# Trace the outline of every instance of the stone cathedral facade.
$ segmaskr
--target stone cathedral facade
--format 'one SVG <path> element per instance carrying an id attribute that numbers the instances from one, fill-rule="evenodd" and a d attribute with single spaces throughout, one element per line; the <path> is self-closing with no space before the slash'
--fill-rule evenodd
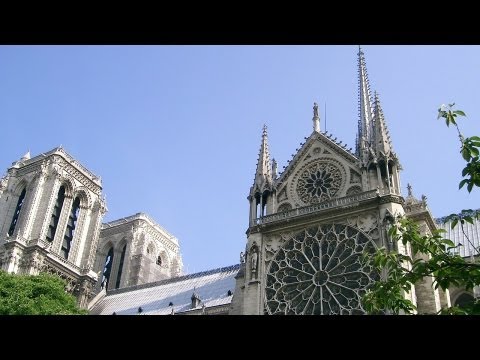
<path id="1" fill-rule="evenodd" d="M 103 224 L 102 219 L 107 210 L 100 177 L 96 176 L 60 147 L 31 158 L 29 153 L 14 162 L 0 182 L 0 268 L 9 272 L 35 275 L 41 271 L 57 274 L 68 282 L 67 290 L 76 296 L 81 307 L 88 308 L 89 304 L 109 289 L 131 286 L 180 275 L 183 267 L 178 240 L 145 214 L 141 213 Z"/>
<path id="2" fill-rule="evenodd" d="M 178 240 L 147 215 L 140 213 L 103 224 L 101 219 L 107 210 L 100 178 L 89 171 L 60 147 L 32 158 L 28 153 L 18 161 L 14 162 L 0 182 L 0 267 L 9 272 L 35 274 L 45 271 L 58 274 L 68 281 L 68 290 L 77 296 L 80 305 L 97 314 L 364 314 L 360 299 L 370 285 L 381 277 L 361 261 L 362 254 L 380 247 L 409 254 L 409 249 L 388 239 L 388 230 L 397 215 L 405 215 L 417 221 L 425 234 L 437 228 L 424 197 L 417 199 L 408 185 L 408 196 L 402 196 L 400 177 L 401 164 L 394 150 L 378 94 L 371 94 L 364 55 L 359 48 L 358 59 L 359 85 L 359 116 L 356 146 L 354 150 L 347 148 L 326 132 L 321 131 L 317 103 L 313 108 L 312 131 L 279 175 L 276 160 L 270 158 L 267 130 L 264 126 L 254 181 L 248 196 L 248 225 L 246 246 L 240 257 L 240 264 L 189 275 L 182 275 L 182 261 Z M 435 313 L 442 307 L 451 305 L 449 293 L 432 287 L 433 278 L 426 278 L 406 294 L 416 305 L 419 313 Z"/>
<path id="3" fill-rule="evenodd" d="M 391 242 L 386 233 L 396 216 L 405 215 L 419 221 L 423 232 L 429 232 L 436 227 L 424 199 L 417 201 L 410 192 L 406 200 L 401 193 L 400 176 L 401 164 L 394 150 L 378 95 L 371 96 L 364 55 L 359 49 L 358 60 L 359 84 L 359 117 L 356 147 L 354 153 L 321 129 L 317 103 L 313 109 L 313 129 L 281 174 L 277 176 L 277 164 L 270 157 L 266 127 L 264 128 L 255 177 L 248 198 L 250 205 L 245 261 L 236 278 L 236 288 L 231 310 L 231 314 L 364 314 L 360 299 L 366 290 L 379 276 L 361 261 L 362 252 L 372 252 L 379 247 L 406 253 L 410 251 L 401 244 Z M 432 288 L 432 279 L 426 279 L 407 295 L 418 307 L 419 313 L 433 313 L 449 303 L 449 295 Z"/>

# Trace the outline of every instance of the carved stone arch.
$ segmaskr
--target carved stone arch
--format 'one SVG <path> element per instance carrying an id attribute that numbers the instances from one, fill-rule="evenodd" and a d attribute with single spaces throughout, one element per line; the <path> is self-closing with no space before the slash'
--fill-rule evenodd
<path id="1" fill-rule="evenodd" d="M 149 241 L 146 247 L 146 255 L 149 257 L 154 258 L 158 252 L 157 246 L 156 245 L 154 241 Z"/>
<path id="2" fill-rule="evenodd" d="M 61 184 L 59 187 L 60 189 L 60 186 L 64 186 L 65 190 L 65 197 L 72 198 L 74 197 L 75 187 L 75 182 L 73 178 L 69 175 L 67 174 L 68 175 L 62 177 L 61 180 Z"/>
<path id="3" fill-rule="evenodd" d="M 92 208 L 93 204 L 93 202 L 90 194 L 87 188 L 83 186 L 79 186 L 75 191 L 74 197 L 79 197 L 80 199 L 80 207 L 86 209 Z"/>
<path id="4" fill-rule="evenodd" d="M 32 183 L 23 178 L 22 178 L 15 187 L 13 191 L 13 195 L 16 196 L 20 196 L 21 192 L 22 194 L 23 189 L 26 189 L 27 192 L 29 192 L 29 185 Z"/>
<path id="5" fill-rule="evenodd" d="M 31 179 L 28 183 L 27 188 L 26 187 L 27 191 L 28 192 L 32 191 L 35 187 L 38 179 L 41 177 L 41 173 L 36 173 Z"/>
<path id="6" fill-rule="evenodd" d="M 157 253 L 156 257 L 155 257 L 157 265 L 158 265 L 158 260 L 159 256 L 161 260 L 161 264 L 160 266 L 169 268 L 171 264 L 171 260 L 169 255 L 167 251 L 163 248 L 161 248 Z"/>
<path id="7" fill-rule="evenodd" d="M 457 294 L 457 295 L 452 303 L 453 306 L 457 306 L 461 308 L 472 304 L 475 300 L 474 296 L 472 292 L 466 291 L 462 291 Z"/>
<path id="8" fill-rule="evenodd" d="M 114 247 L 114 251 L 121 253 L 123 249 L 124 246 L 128 244 L 128 241 L 127 236 L 123 236 L 121 240 L 117 242 L 115 246 Z"/>
<path id="9" fill-rule="evenodd" d="M 99 248 L 102 249 L 98 252 L 103 256 L 106 256 L 111 248 L 114 248 L 115 251 L 115 246 L 113 242 L 110 240 L 101 246 L 103 247 Z"/>

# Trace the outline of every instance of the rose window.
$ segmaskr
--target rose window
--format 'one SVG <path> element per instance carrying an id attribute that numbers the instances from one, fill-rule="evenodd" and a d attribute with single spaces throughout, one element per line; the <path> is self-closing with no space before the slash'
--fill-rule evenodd
<path id="1" fill-rule="evenodd" d="M 347 225 L 324 225 L 304 230 L 286 242 L 273 259 L 267 273 L 266 294 L 266 313 L 273 314 L 311 315 L 336 314 L 365 314 L 361 304 L 361 299 L 367 289 L 378 277 L 371 267 L 363 261 L 362 256 L 364 252 L 372 252 L 376 249 L 374 243 L 364 234 L 357 229 Z"/>
<path id="2" fill-rule="evenodd" d="M 316 203 L 328 200 L 337 193 L 341 186 L 342 178 L 340 169 L 332 163 L 320 162 L 313 164 L 303 170 L 299 177 L 296 188 L 299 198 L 305 203 Z"/>

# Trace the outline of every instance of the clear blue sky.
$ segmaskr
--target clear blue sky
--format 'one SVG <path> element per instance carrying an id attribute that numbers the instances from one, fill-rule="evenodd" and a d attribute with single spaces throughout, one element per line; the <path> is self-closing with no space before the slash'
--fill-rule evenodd
<path id="1" fill-rule="evenodd" d="M 2 173 L 29 149 L 34 156 L 62 144 L 66 151 L 96 174 L 102 177 L 109 210 L 103 221 L 110 221 L 142 211 L 147 213 L 179 239 L 185 267 L 188 273 L 237 263 L 246 241 L 249 206 L 246 198 L 253 181 L 263 125 L 267 123 L 271 155 L 277 159 L 280 171 L 312 129 L 312 108 L 314 100 L 320 104 L 321 125 L 324 130 L 324 104 L 327 103 L 327 130 L 354 148 L 358 117 L 357 86 L 357 46 L 347 46 L 0 46 L 0 116 L 3 136 L 0 145 L 0 168 Z M 415 195 L 426 194 L 433 216 L 438 217 L 467 208 L 480 208 L 478 188 L 468 195 L 465 189 L 458 190 L 463 162 L 458 152 L 459 144 L 455 130 L 447 128 L 436 116 L 440 104 L 455 101 L 469 116 L 460 123 L 466 136 L 480 135 L 480 46 L 363 46 L 371 87 L 379 93 L 394 147 L 404 168 L 401 177 L 404 196 L 407 183 L 412 183 Z"/>

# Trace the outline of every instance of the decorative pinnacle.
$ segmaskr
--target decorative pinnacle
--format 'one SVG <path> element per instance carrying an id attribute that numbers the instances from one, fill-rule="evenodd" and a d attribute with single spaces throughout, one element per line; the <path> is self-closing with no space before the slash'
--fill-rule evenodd
<path id="1" fill-rule="evenodd" d="M 313 130 L 320 133 L 320 120 L 318 112 L 318 105 L 315 101 L 314 103 L 313 110 Z"/>
<path id="2" fill-rule="evenodd" d="M 373 138 L 373 117 L 371 96 L 370 92 L 370 88 L 364 55 L 364 53 L 359 45 L 358 59 L 359 87 L 359 111 L 358 134 L 357 154 L 361 155 L 369 149 L 367 148 L 371 145 Z"/>

